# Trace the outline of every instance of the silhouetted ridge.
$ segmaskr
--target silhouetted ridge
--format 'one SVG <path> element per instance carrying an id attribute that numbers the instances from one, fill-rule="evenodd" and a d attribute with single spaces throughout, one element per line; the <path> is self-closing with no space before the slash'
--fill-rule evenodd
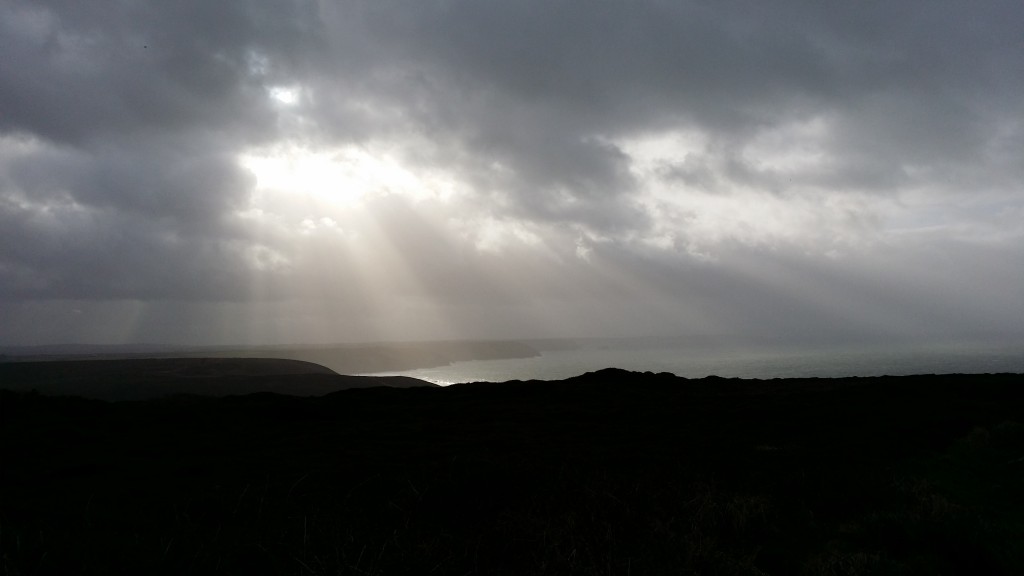
<path id="1" fill-rule="evenodd" d="M 95 574 L 204 573 L 536 574 L 621 573 L 820 574 L 1023 574 L 1024 565 L 1024 376 L 1011 374 L 784 380 L 692 379 L 608 368 L 566 380 L 468 384 L 448 387 L 356 388 L 310 398 L 265 392 L 227 397 L 175 397 L 139 402 L 108 402 L 0 390 L 3 459 L 0 477 L 0 552 L 7 573 Z"/>
<path id="2" fill-rule="evenodd" d="M 380 386 L 404 387 L 437 385 L 409 377 L 342 376 L 316 363 L 287 359 L 259 358 L 157 358 L 159 359 L 88 360 L 0 363 L 0 387 L 13 390 L 34 390 L 45 394 L 81 396 L 109 400 L 141 400 L 179 394 L 220 396 L 261 392 L 306 396 L 317 396 L 344 389 Z"/>

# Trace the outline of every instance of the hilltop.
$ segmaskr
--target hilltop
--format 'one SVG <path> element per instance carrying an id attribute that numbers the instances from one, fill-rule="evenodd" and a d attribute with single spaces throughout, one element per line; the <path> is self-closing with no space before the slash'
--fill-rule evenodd
<path id="1" fill-rule="evenodd" d="M 0 388 L 25 391 L 33 390 L 46 395 L 67 395 L 106 400 L 144 400 L 184 394 L 208 396 L 222 396 L 263 392 L 303 396 L 317 396 L 340 390 L 378 386 L 403 387 L 436 385 L 421 380 L 405 377 L 377 377 L 340 375 L 324 366 L 304 361 L 270 358 L 147 358 L 143 359 L 106 359 L 0 363 Z"/>
<path id="2" fill-rule="evenodd" d="M 314 398 L 265 393 L 224 397 L 183 396 L 139 402 L 113 402 L 0 391 L 4 461 L 1 541 L 4 573 L 489 574 L 1024 574 L 1024 377 L 1012 374 L 785 380 L 685 379 L 667 375 L 608 370 L 564 380 L 342 390 Z"/>

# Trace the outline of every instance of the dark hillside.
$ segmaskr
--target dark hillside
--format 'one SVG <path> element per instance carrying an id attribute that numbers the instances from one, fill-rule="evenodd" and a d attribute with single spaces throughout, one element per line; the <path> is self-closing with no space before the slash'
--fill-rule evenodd
<path id="1" fill-rule="evenodd" d="M 50 395 L 72 395 L 107 400 L 136 400 L 153 399 L 178 394 L 217 396 L 263 392 L 305 396 L 321 395 L 343 389 L 380 386 L 402 387 L 435 385 L 421 380 L 405 377 L 378 377 L 342 376 L 323 366 L 305 361 L 271 358 L 163 358 L 157 359 L 81 360 L 0 363 L 0 389 L 32 391 Z"/>
<path id="2" fill-rule="evenodd" d="M 971 375 L 825 380 L 694 380 L 610 370 L 556 382 L 479 383 L 440 388 L 375 388 L 340 391 L 313 399 L 264 393 L 220 398 L 185 396 L 142 402 L 113 402 L 3 392 L 2 562 L 6 574 L 195 573 L 266 574 L 1019 574 L 1024 572 L 1024 387 L 1021 375 Z"/>

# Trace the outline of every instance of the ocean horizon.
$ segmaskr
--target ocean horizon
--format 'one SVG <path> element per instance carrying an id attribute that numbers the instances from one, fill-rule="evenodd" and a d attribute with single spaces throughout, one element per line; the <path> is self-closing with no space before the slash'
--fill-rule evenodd
<path id="1" fill-rule="evenodd" d="M 446 365 L 406 370 L 364 373 L 373 376 L 408 376 L 443 385 L 483 381 L 498 382 L 513 380 L 558 380 L 607 368 L 617 368 L 634 371 L 667 372 L 686 378 L 718 377 L 756 379 L 817 377 L 822 378 L 967 373 L 1024 373 L 1024 342 L 935 343 L 923 344 L 853 344 L 812 346 L 787 344 L 695 344 L 671 338 L 599 338 L 595 339 L 528 341 L 539 353 L 533 357 L 458 361 Z"/>

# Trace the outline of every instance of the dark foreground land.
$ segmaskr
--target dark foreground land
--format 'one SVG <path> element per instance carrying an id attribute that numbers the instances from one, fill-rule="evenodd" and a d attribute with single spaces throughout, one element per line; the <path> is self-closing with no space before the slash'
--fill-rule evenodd
<path id="1" fill-rule="evenodd" d="M 608 370 L 564 381 L 349 390 L 308 398 L 264 393 L 220 398 L 189 396 L 134 402 L 112 402 L 1 391 L 3 463 L 0 508 L 0 574 L 732 574 L 1024 574 L 1024 375 L 1007 375 L 756 381 L 682 378 Z"/>

